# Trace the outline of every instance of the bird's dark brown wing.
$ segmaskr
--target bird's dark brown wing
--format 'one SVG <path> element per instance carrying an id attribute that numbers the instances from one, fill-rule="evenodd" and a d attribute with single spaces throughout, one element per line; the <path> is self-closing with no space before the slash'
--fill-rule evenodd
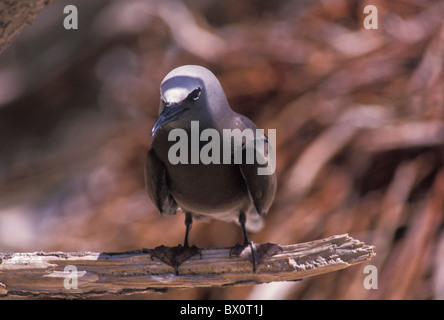
<path id="1" fill-rule="evenodd" d="M 260 215 L 265 214 L 271 206 L 275 196 L 277 185 L 276 175 L 274 170 L 269 174 L 259 175 L 257 169 L 269 167 L 270 163 L 261 164 L 257 162 L 257 158 L 267 159 L 270 161 L 275 161 L 274 157 L 269 157 L 268 152 L 268 146 L 269 144 L 267 136 L 263 133 L 257 134 L 256 127 L 252 121 L 246 117 L 238 114 L 237 128 L 238 127 L 242 130 L 249 128 L 255 131 L 255 138 L 254 143 L 250 142 L 249 144 L 244 143 L 242 153 L 243 161 L 239 166 L 255 208 Z M 246 158 L 247 148 L 254 148 L 255 155 L 254 159 L 254 163 L 247 163 Z M 261 140 L 261 144 L 257 144 L 259 140 Z M 275 169 L 275 163 L 273 165 Z"/>
<path id="2" fill-rule="evenodd" d="M 263 165 L 259 164 L 256 160 L 253 164 L 249 164 L 244 161 L 239 166 L 256 210 L 261 215 L 267 213 L 272 204 L 275 196 L 277 184 L 275 173 L 263 175 L 258 175 L 258 168 L 262 168 L 267 167 L 267 164 Z M 259 153 L 263 152 L 262 148 L 256 148 Z M 264 147 L 268 148 L 268 142 L 264 142 Z M 243 159 L 245 159 L 245 145 L 243 151 Z"/>
<path id="3" fill-rule="evenodd" d="M 150 149 L 147 154 L 145 165 L 145 182 L 146 190 L 150 199 L 157 207 L 160 213 L 168 216 L 176 214 L 178 206 L 168 189 L 168 174 L 165 166 L 155 153 L 153 149 Z"/>

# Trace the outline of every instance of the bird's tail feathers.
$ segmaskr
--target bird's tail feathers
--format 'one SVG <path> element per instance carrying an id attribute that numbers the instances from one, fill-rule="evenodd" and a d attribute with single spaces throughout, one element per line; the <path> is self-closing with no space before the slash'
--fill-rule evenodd
<path id="1" fill-rule="evenodd" d="M 264 218 L 260 215 L 254 210 L 251 211 L 247 213 L 246 222 L 246 228 L 248 232 L 252 232 L 253 233 L 258 232 L 264 227 L 265 223 Z"/>

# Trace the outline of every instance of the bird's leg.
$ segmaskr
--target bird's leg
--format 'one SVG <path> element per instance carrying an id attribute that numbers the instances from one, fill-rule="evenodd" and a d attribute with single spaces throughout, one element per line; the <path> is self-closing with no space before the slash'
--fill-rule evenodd
<path id="1" fill-rule="evenodd" d="M 174 268 L 177 276 L 179 273 L 178 268 L 181 263 L 187 260 L 197 254 L 201 254 L 200 255 L 202 259 L 202 255 L 200 249 L 195 246 L 189 246 L 189 234 L 191 229 L 192 223 L 192 216 L 190 212 L 186 212 L 185 222 L 186 230 L 185 234 L 184 245 L 179 245 L 175 247 L 167 247 L 162 245 L 154 248 L 151 254 L 151 258 L 155 257 Z"/>
<path id="2" fill-rule="evenodd" d="M 282 248 L 277 244 L 270 243 L 262 244 L 254 244 L 253 241 L 249 241 L 247 232 L 245 224 L 246 222 L 246 217 L 245 212 L 241 211 L 239 215 L 239 222 L 242 228 L 244 240 L 244 243 L 242 244 L 237 243 L 230 251 L 230 258 L 232 254 L 239 256 L 248 258 L 253 264 L 253 273 L 256 273 L 257 267 L 263 260 L 274 255 L 279 251 L 282 251 Z"/>
<path id="3" fill-rule="evenodd" d="M 185 223 L 186 229 L 184 243 L 184 247 L 189 247 L 189 235 L 192 225 L 192 217 L 191 213 L 187 213 L 189 212 L 185 213 L 186 217 L 185 218 Z"/>
<path id="4" fill-rule="evenodd" d="M 241 211 L 239 215 L 239 222 L 242 228 L 244 241 L 242 245 L 238 243 L 233 247 L 231 248 L 230 253 L 230 258 L 233 253 L 238 256 L 242 256 L 247 255 L 251 256 L 251 261 L 253 265 L 253 273 L 255 273 L 257 268 L 257 255 L 254 243 L 249 241 L 247 232 L 245 224 L 246 224 L 246 215 L 244 211 Z M 249 253 L 244 251 L 248 246 L 250 250 L 250 252 Z"/>

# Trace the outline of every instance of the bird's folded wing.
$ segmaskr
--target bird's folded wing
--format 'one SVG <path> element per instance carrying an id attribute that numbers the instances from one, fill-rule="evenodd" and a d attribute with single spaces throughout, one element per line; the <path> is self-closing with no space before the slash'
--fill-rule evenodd
<path id="1" fill-rule="evenodd" d="M 145 183 L 147 192 L 149 197 L 156 206 L 160 213 L 168 216 L 176 214 L 178 206 L 168 189 L 168 174 L 165 166 L 155 153 L 153 149 L 150 149 L 147 154 L 145 165 Z"/>
<path id="2" fill-rule="evenodd" d="M 268 147 L 268 142 L 267 138 L 264 134 L 262 137 L 256 137 L 253 146 L 255 150 L 255 161 L 249 164 L 245 160 L 246 158 L 247 148 L 251 147 L 251 144 L 244 144 L 242 152 L 244 161 L 239 166 L 251 198 L 257 212 L 261 215 L 266 213 L 271 206 L 275 195 L 277 183 L 275 174 L 270 174 L 260 175 L 258 169 L 267 167 L 269 163 L 261 164 L 257 161 L 258 158 L 265 159 L 268 161 L 274 161 L 269 158 L 267 153 Z M 257 139 L 263 139 L 262 143 L 257 144 Z"/>

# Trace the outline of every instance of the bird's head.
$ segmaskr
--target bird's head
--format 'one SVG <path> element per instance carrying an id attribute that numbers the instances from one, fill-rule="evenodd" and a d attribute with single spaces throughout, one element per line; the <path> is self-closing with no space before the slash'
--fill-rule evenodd
<path id="1" fill-rule="evenodd" d="M 177 68 L 168 73 L 161 83 L 160 90 L 160 102 L 159 115 L 151 131 L 152 137 L 160 129 L 169 123 L 180 120 L 188 121 L 195 120 L 205 120 L 212 117 L 211 115 L 230 110 L 225 94 L 219 82 L 212 72 L 202 66 L 186 65 Z"/>

